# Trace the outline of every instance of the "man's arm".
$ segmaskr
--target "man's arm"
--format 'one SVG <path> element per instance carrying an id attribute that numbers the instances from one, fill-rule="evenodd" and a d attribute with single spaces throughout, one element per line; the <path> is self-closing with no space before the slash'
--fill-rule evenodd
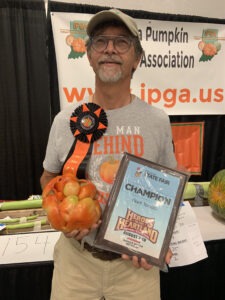
<path id="1" fill-rule="evenodd" d="M 47 183 L 52 179 L 58 175 L 57 173 L 52 173 L 46 170 L 44 170 L 41 176 L 40 181 L 41 186 L 42 190 L 43 190 Z"/>

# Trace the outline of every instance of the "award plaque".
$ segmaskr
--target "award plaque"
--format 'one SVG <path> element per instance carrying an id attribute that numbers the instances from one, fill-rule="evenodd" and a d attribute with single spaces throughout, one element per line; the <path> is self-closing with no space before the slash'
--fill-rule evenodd
<path id="1" fill-rule="evenodd" d="M 189 175 L 183 172 L 177 171 L 127 153 L 124 153 L 115 181 L 111 190 L 107 204 L 102 219 L 102 224 L 98 232 L 94 243 L 97 247 L 123 254 L 145 258 L 150 264 L 163 267 L 165 263 L 165 257 L 168 250 L 178 212 L 186 182 L 188 181 Z"/>

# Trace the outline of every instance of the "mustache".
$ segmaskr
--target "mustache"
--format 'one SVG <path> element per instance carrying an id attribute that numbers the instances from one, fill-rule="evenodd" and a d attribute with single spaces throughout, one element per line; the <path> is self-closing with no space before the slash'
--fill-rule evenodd
<path id="1" fill-rule="evenodd" d="M 107 55 L 108 56 L 104 56 L 99 59 L 98 63 L 102 64 L 103 63 L 113 63 L 122 64 L 122 63 L 121 59 L 114 55 L 111 56 Z"/>

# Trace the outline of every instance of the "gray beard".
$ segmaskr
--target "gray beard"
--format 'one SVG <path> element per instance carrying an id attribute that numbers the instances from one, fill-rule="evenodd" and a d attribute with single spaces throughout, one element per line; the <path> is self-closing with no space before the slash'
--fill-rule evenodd
<path id="1" fill-rule="evenodd" d="M 98 75 L 101 81 L 105 83 L 114 83 L 119 81 L 122 77 L 122 72 L 120 71 L 116 73 L 112 76 L 111 74 L 105 74 L 107 73 L 102 70 L 99 70 Z"/>

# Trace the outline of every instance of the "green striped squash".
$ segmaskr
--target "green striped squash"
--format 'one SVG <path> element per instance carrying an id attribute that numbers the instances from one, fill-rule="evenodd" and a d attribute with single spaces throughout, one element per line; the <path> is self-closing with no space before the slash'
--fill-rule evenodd
<path id="1" fill-rule="evenodd" d="M 214 213 L 220 217 L 224 218 L 225 220 L 225 169 L 224 169 L 222 170 L 221 170 L 215 174 L 210 182 L 208 190 L 208 201 Z"/>

